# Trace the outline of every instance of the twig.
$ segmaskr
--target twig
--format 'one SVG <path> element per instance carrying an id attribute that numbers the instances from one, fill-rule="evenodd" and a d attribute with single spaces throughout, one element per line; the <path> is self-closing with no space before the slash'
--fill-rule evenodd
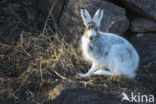
<path id="1" fill-rule="evenodd" d="M 43 82 L 43 78 L 42 67 L 42 62 L 40 60 L 40 70 L 41 82 Z"/>
<path id="2" fill-rule="evenodd" d="M 16 89 L 13 93 L 14 96 L 15 94 L 15 93 L 19 91 L 23 85 L 24 83 L 27 79 L 34 71 L 34 70 L 28 74 L 24 79 L 20 86 L 18 86 L 20 87 Z"/>
<path id="3" fill-rule="evenodd" d="M 51 69 L 56 75 L 62 79 L 66 80 L 68 79 L 57 72 L 55 70 Z"/>
<path id="4" fill-rule="evenodd" d="M 20 42 L 22 50 L 30 57 L 32 56 L 24 49 L 23 44 L 23 32 L 24 34 L 23 30 L 20 36 Z"/>
<path id="5" fill-rule="evenodd" d="M 53 10 L 53 9 L 57 2 L 54 2 L 54 3 L 51 7 L 49 11 L 48 15 L 45 22 L 43 30 L 41 35 L 44 35 L 45 33 L 46 27 L 48 23 L 49 19 L 50 16 Z"/>
<path id="6" fill-rule="evenodd" d="M 11 48 L 12 46 L 7 45 L 2 43 L 0 43 L 0 45 Z"/>

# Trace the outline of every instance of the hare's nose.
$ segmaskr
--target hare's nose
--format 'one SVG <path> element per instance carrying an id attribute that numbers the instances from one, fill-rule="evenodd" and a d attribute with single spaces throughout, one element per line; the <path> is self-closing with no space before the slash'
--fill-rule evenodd
<path id="1" fill-rule="evenodd" d="M 93 40 L 93 36 L 91 36 L 90 35 L 89 40 Z"/>

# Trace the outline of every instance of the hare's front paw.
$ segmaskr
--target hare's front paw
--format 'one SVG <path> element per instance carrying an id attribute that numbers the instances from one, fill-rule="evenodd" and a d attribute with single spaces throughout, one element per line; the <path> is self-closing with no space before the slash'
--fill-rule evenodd
<path id="1" fill-rule="evenodd" d="M 82 77 L 87 77 L 91 75 L 92 74 L 87 73 L 85 74 L 79 73 L 79 76 Z"/>

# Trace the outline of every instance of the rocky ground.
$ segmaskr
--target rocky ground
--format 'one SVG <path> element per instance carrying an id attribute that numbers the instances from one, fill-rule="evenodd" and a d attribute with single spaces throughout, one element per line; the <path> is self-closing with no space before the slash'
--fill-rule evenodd
<path id="1" fill-rule="evenodd" d="M 121 102 L 122 94 L 124 92 L 130 96 L 131 92 L 156 96 L 156 46 L 156 0 L 80 0 L 34 0 L 30 1 L 26 0 L 1 0 L 0 3 L 0 104 L 113 104 L 130 103 L 128 102 Z M 80 8 L 87 8 L 89 12 L 93 15 L 97 9 L 104 9 L 104 16 L 102 22 L 102 31 L 116 33 L 128 39 L 134 46 L 138 52 L 140 57 L 140 65 L 138 69 L 137 76 L 135 79 L 130 79 L 124 76 L 118 77 L 94 76 L 86 78 L 81 78 L 76 74 L 80 72 L 84 73 L 88 71 L 90 64 L 84 61 L 80 51 L 79 45 L 81 34 L 83 33 L 84 27 L 80 14 Z M 135 104 L 144 104 L 144 102 L 140 103 Z"/>

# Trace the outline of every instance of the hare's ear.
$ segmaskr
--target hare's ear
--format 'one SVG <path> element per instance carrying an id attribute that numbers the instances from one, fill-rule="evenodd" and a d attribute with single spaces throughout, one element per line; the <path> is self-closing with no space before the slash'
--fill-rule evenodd
<path id="1" fill-rule="evenodd" d="M 93 20 L 97 25 L 98 28 L 101 24 L 101 21 L 103 17 L 104 10 L 102 10 L 98 9 L 93 18 Z"/>
<path id="2" fill-rule="evenodd" d="M 86 9 L 81 9 L 81 14 L 84 24 L 87 25 L 90 21 L 91 23 L 91 17 L 89 13 Z"/>

